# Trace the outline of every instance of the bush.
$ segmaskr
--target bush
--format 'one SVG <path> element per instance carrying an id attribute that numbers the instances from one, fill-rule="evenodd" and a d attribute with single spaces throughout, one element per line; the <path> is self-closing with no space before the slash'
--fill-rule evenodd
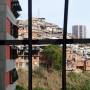
<path id="1" fill-rule="evenodd" d="M 78 74 L 76 73 L 71 72 L 67 74 L 67 90 L 90 90 L 90 75 L 89 77 L 90 74 L 85 72 L 86 73 L 80 73 Z"/>
<path id="2" fill-rule="evenodd" d="M 49 90 L 41 87 L 37 87 L 32 90 Z"/>
<path id="3" fill-rule="evenodd" d="M 17 85 L 16 88 L 16 90 L 29 90 L 27 89 L 26 89 L 23 87 L 19 85 Z"/>
<path id="4" fill-rule="evenodd" d="M 32 75 L 34 76 L 32 77 L 37 76 L 40 78 L 43 78 L 44 76 L 43 72 L 44 68 L 43 67 L 39 67 L 39 68 L 34 71 L 33 71 Z"/>

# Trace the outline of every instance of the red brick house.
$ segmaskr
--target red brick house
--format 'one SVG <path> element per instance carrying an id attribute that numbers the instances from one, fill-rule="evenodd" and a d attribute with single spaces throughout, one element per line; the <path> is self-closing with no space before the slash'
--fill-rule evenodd
<path id="1" fill-rule="evenodd" d="M 67 58 L 66 56 L 67 60 L 66 65 L 66 70 L 69 71 L 74 70 L 72 71 L 79 70 L 90 71 L 90 59 L 86 59 L 82 56 L 73 52 L 71 48 L 67 48 Z"/>

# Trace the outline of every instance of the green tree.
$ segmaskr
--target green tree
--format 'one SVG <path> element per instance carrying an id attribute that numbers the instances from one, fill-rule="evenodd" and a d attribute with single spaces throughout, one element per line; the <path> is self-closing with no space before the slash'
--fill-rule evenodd
<path id="1" fill-rule="evenodd" d="M 48 90 L 50 89 L 45 89 L 41 87 L 35 87 L 37 88 L 33 88 L 33 90 Z"/>
<path id="2" fill-rule="evenodd" d="M 62 50 L 61 46 L 57 45 L 50 45 L 46 47 L 45 47 L 43 51 L 43 54 L 47 62 L 47 64 L 48 68 L 52 68 L 58 70 L 62 69 L 61 68 L 61 65 L 62 61 L 61 63 L 62 59 Z"/>
<path id="3" fill-rule="evenodd" d="M 16 88 L 16 90 L 29 90 L 27 89 L 26 89 L 23 87 L 19 85 L 17 85 Z"/>

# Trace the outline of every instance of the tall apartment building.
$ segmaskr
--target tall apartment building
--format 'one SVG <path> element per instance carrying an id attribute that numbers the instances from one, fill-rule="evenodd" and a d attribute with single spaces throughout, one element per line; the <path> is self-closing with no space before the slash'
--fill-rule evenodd
<path id="1" fill-rule="evenodd" d="M 0 0 L 0 40 L 12 40 L 16 38 L 17 38 L 18 34 L 18 33 L 17 29 L 18 30 L 16 18 L 20 17 L 19 16 L 18 10 L 19 11 L 21 11 L 21 8 L 18 0 Z M 17 58 L 17 51 L 15 46 L 9 45 L 0 45 L 0 90 L 15 90 L 16 85 L 15 82 L 18 78 L 17 72 L 15 68 L 15 60 L 13 60 Z"/>
<path id="2" fill-rule="evenodd" d="M 76 25 L 72 26 L 72 34 L 73 38 L 80 39 L 86 38 L 86 26 L 82 25 Z"/>

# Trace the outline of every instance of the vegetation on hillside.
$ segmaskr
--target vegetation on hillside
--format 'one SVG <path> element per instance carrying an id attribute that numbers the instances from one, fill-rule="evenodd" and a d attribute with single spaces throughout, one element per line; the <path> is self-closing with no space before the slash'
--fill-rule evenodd
<path id="1" fill-rule="evenodd" d="M 32 89 L 35 90 L 48 90 L 50 89 L 46 89 L 41 87 L 36 87 Z"/>
<path id="2" fill-rule="evenodd" d="M 43 88 L 41 89 L 40 90 L 62 90 L 60 89 L 62 85 L 62 82 L 61 75 L 60 71 L 57 71 L 53 69 L 53 70 L 48 72 L 46 68 L 41 67 L 41 68 L 38 69 L 32 73 L 32 79 L 33 83 L 32 81 L 33 89 L 39 90 L 39 89 L 35 89 L 38 88 Z"/>
<path id="3" fill-rule="evenodd" d="M 18 72 L 18 75 L 19 77 L 17 81 L 17 85 L 16 90 L 28 90 L 28 72 L 24 70 L 19 69 L 17 72 Z"/>
<path id="4" fill-rule="evenodd" d="M 23 86 L 17 85 L 16 88 L 16 90 L 27 90 L 29 89 L 25 89 Z"/>
<path id="5" fill-rule="evenodd" d="M 61 62 L 62 54 L 62 50 L 60 46 L 56 45 L 50 45 L 44 48 L 43 49 L 44 56 L 46 57 L 47 61 L 51 63 L 50 69 L 51 67 L 52 69 L 53 70 L 49 71 L 44 67 L 40 67 L 36 70 L 32 72 L 32 84 L 33 90 L 60 90 L 62 86 L 62 81 L 61 83 L 62 79 L 61 69 L 62 61 Z M 66 88 L 67 86 L 67 90 L 90 90 L 90 72 L 84 71 L 83 73 L 67 72 L 66 79 L 67 82 L 65 83 L 67 83 Z M 19 79 L 17 83 L 19 86 L 18 85 L 16 90 L 29 90 L 27 89 L 28 85 L 28 72 L 20 70 L 18 71 Z"/>
<path id="6" fill-rule="evenodd" d="M 50 45 L 46 47 L 43 49 L 43 53 L 48 63 L 49 63 L 48 67 L 50 67 L 56 70 L 61 70 L 61 66 L 63 65 L 61 64 L 62 63 L 62 48 L 60 47 L 60 45 Z M 49 65 L 50 65 L 50 66 Z"/>
<path id="7" fill-rule="evenodd" d="M 86 71 L 83 73 L 76 73 L 72 72 L 68 73 L 66 77 L 67 77 L 67 90 L 90 90 L 90 72 L 86 72 Z"/>
<path id="8" fill-rule="evenodd" d="M 61 84 L 62 78 L 61 73 L 57 71 L 53 70 L 52 72 L 48 72 L 46 69 L 42 68 L 41 68 L 37 70 L 32 73 L 32 78 L 33 84 L 32 82 L 33 90 L 60 90 L 61 86 L 62 88 L 62 82 Z M 86 70 L 84 73 L 80 73 L 68 72 L 66 76 L 67 80 L 66 78 L 67 82 L 67 87 L 66 85 L 67 89 L 68 90 L 90 90 L 90 72 L 86 72 Z M 28 82 L 27 78 L 26 81 L 25 81 L 20 78 L 22 80 L 21 83 L 19 82 L 16 88 L 16 90 L 28 90 L 27 86 L 25 89 L 26 82 Z M 22 74 L 25 78 L 27 77 L 29 77 L 24 75 L 26 75 L 25 72 Z M 23 85 L 21 84 L 22 82 L 23 84 Z"/>

